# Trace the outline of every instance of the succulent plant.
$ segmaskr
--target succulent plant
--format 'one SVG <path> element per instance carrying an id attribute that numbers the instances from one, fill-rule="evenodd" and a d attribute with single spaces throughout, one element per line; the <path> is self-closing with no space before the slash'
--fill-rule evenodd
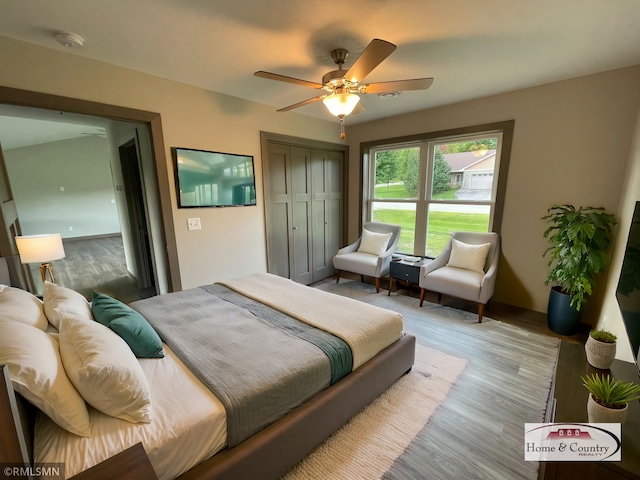
<path id="1" fill-rule="evenodd" d="M 590 335 L 594 340 L 596 340 L 607 343 L 615 343 L 617 338 L 615 335 L 610 332 L 603 330 L 591 330 Z"/>
<path id="2" fill-rule="evenodd" d="M 605 375 L 594 374 L 581 377 L 583 384 L 597 402 L 606 407 L 611 408 L 624 408 L 625 404 L 640 399 L 640 384 L 636 384 L 632 382 L 623 382 L 616 380 L 609 374 Z"/>

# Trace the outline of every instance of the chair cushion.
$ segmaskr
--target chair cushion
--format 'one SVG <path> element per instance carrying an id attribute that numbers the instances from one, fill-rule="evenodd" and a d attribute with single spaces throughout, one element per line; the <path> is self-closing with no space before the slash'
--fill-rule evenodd
<path id="1" fill-rule="evenodd" d="M 368 276 L 376 276 L 376 270 L 378 262 L 378 257 L 367 253 L 355 252 L 351 253 L 345 254 L 335 256 L 333 262 L 336 269 L 355 273 Z"/>
<path id="2" fill-rule="evenodd" d="M 452 239 L 451 254 L 447 266 L 479 272 L 484 272 L 484 267 L 491 244 L 487 243 L 478 245 L 474 245 L 461 242 L 455 239 Z"/>
<path id="3" fill-rule="evenodd" d="M 449 295 L 471 301 L 479 301 L 480 296 L 481 284 L 484 274 L 480 272 L 452 267 L 446 266 L 435 270 L 424 277 L 420 284 L 421 287 L 435 292 L 445 293 Z"/>
<path id="4" fill-rule="evenodd" d="M 370 254 L 380 256 L 384 254 L 391 238 L 393 234 L 391 233 L 379 233 L 373 232 L 363 229 L 359 248 L 357 252 Z"/>

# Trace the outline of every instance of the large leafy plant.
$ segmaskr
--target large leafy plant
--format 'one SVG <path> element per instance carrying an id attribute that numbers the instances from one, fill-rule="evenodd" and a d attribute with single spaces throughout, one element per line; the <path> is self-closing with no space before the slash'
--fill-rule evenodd
<path id="1" fill-rule="evenodd" d="M 555 283 L 564 293 L 571 296 L 571 305 L 580 310 L 588 295 L 592 293 L 596 274 L 605 268 L 607 259 L 606 253 L 611 243 L 612 232 L 616 222 L 615 216 L 606 212 L 603 208 L 585 207 L 576 208 L 571 205 L 556 205 L 548 209 L 547 215 L 542 218 L 550 224 L 544 233 L 544 238 L 548 240 L 550 245 L 542 256 L 549 256 L 549 263 L 550 270 L 544 284 Z"/>
<path id="2" fill-rule="evenodd" d="M 624 405 L 640 398 L 640 385 L 632 382 L 622 382 L 619 380 L 615 380 L 608 373 L 606 376 L 600 375 L 594 374 L 581 377 L 583 384 L 598 403 L 609 408 L 624 408 Z"/>

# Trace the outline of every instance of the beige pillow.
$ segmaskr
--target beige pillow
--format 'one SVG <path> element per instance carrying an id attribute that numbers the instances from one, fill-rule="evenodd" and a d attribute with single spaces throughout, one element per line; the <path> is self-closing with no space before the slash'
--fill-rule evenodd
<path id="1" fill-rule="evenodd" d="M 358 247 L 358 252 L 367 253 L 380 256 L 386 251 L 389 242 L 392 235 L 392 233 L 379 233 L 373 232 L 363 229 L 359 249 Z"/>
<path id="2" fill-rule="evenodd" d="M 88 411 L 85 402 L 68 378 L 60 359 L 58 341 L 53 337 L 35 327 L 18 322 L 0 320 L 0 364 L 7 364 L 14 389 L 51 418 L 59 426 L 72 433 L 82 436 L 91 436 Z"/>
<path id="3" fill-rule="evenodd" d="M 5 285 L 0 285 L 0 318 L 14 320 L 33 326 L 41 330 L 46 330 L 48 326 L 48 322 L 43 309 L 43 304 L 41 300 L 27 291 Z"/>
<path id="4" fill-rule="evenodd" d="M 150 409 L 150 389 L 142 368 L 126 342 L 108 328 L 95 321 L 87 321 L 84 317 L 71 313 L 59 311 L 60 320 L 59 335 L 61 359 L 70 379 L 80 393 L 90 405 L 108 415 L 126 420 L 133 423 L 147 423 L 151 422 Z"/>
<path id="5" fill-rule="evenodd" d="M 57 328 L 59 328 L 60 318 L 58 311 L 62 311 L 76 314 L 93 321 L 93 317 L 90 304 L 84 296 L 74 290 L 46 281 L 44 285 L 43 296 L 44 311 L 47 318 L 50 323 Z"/>
<path id="6" fill-rule="evenodd" d="M 452 239 L 452 248 L 449 260 L 446 266 L 470 270 L 480 272 L 484 272 L 484 267 L 491 244 L 489 243 L 477 245 L 463 243 L 455 239 Z"/>

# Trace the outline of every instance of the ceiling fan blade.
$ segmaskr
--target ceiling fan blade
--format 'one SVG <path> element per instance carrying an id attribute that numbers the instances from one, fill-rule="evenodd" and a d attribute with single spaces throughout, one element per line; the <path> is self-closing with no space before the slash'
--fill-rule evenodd
<path id="1" fill-rule="evenodd" d="M 268 79 L 280 81 L 313 88 L 319 89 L 323 87 L 323 85 L 318 83 L 313 82 L 299 79 L 292 77 L 286 76 L 264 71 L 258 71 L 254 73 L 254 77 L 255 76 Z"/>
<path id="2" fill-rule="evenodd" d="M 361 81 L 375 68 L 395 50 L 396 46 L 389 42 L 379 39 L 373 39 L 354 63 L 344 76 L 347 81 L 356 83 Z"/>
<path id="3" fill-rule="evenodd" d="M 295 104 L 276 110 L 279 112 L 284 112 L 292 110 L 296 108 L 310 104 L 323 99 L 328 95 L 322 95 L 320 96 L 314 97 Z"/>
<path id="4" fill-rule="evenodd" d="M 381 93 L 395 91 L 424 90 L 429 88 L 432 84 L 434 80 L 433 78 L 422 78 L 418 79 L 410 79 L 393 81 L 373 83 L 361 86 L 366 94 L 375 93 Z"/>

